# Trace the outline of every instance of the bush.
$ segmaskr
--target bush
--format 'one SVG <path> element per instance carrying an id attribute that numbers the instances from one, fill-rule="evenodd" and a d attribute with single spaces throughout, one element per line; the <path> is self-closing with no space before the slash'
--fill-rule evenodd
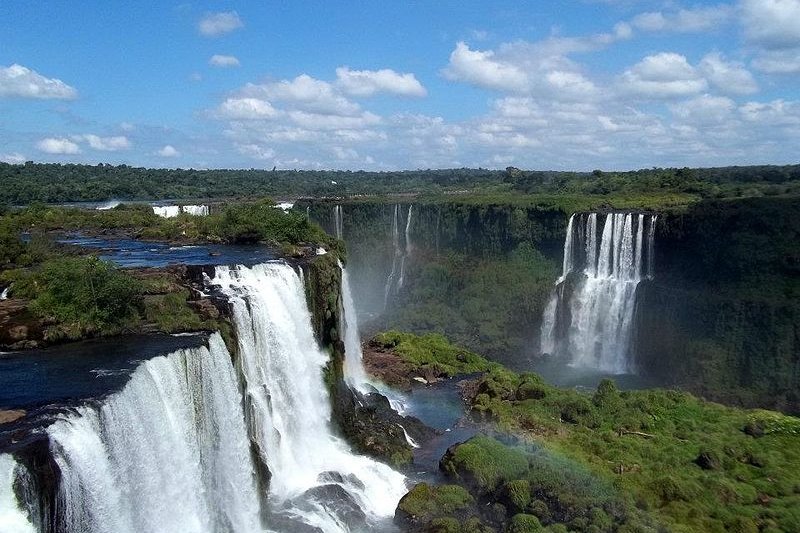
<path id="1" fill-rule="evenodd" d="M 506 530 L 507 533 L 535 533 L 543 530 L 542 526 L 539 520 L 536 516 L 525 514 L 518 514 L 513 516 Z"/>

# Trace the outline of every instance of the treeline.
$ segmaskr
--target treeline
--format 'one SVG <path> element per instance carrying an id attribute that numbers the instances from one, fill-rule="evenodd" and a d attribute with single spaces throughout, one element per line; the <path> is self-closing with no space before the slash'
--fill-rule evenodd
<path id="1" fill-rule="evenodd" d="M 655 191 L 687 192 L 707 197 L 720 197 L 791 194 L 800 192 L 800 165 L 729 167 L 694 169 L 656 168 L 625 172 L 573 172 L 527 171 L 511 167 L 504 170 L 470 169 L 409 170 L 392 172 L 231 169 L 204 170 L 188 169 L 150 169 L 120 165 L 49 164 L 28 162 L 22 165 L 0 163 L 0 204 L 23 205 L 35 202 L 52 203 L 107 200 L 114 198 L 122 200 L 147 200 L 193 198 L 332 196 L 372 195 L 406 193 L 431 194 L 456 191 L 512 191 L 530 194 L 554 193 L 591 194 Z"/>
<path id="2" fill-rule="evenodd" d="M 434 192 L 446 189 L 486 186 L 503 180 L 504 172 L 481 169 L 460 169 L 389 172 L 342 171 L 248 170 L 149 169 L 118 165 L 42 164 L 29 162 L 23 165 L 0 164 L 0 202 L 9 205 L 23 205 L 33 202 L 58 203 L 114 199 L 127 200 L 147 200 L 193 198 L 220 198 L 264 196 L 344 196 L 358 194 L 379 194 L 409 192 Z"/>

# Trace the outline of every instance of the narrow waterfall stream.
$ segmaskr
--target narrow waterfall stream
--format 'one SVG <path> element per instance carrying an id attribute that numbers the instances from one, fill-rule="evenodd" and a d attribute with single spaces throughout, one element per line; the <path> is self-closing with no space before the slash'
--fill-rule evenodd
<path id="1" fill-rule="evenodd" d="M 646 274 L 652 278 L 654 239 L 656 216 L 631 213 L 612 213 L 606 214 L 601 233 L 597 213 L 572 214 L 568 224 L 564 247 L 563 268 L 544 313 L 541 329 L 541 353 L 567 357 L 574 366 L 590 368 L 606 373 L 621 374 L 633 372 L 635 368 L 630 352 L 637 286 Z"/>
<path id="2" fill-rule="evenodd" d="M 388 306 L 391 295 L 395 294 L 402 288 L 405 281 L 405 274 L 406 262 L 412 251 L 412 246 L 410 238 L 410 233 L 412 222 L 412 213 L 413 205 L 409 205 L 404 226 L 403 241 L 401 244 L 400 221 L 400 205 L 396 204 L 394 206 L 392 219 L 391 232 L 393 255 L 392 265 L 387 277 L 385 285 L 384 309 Z"/>
<path id="3" fill-rule="evenodd" d="M 273 515 L 316 527 L 326 532 L 349 531 L 388 525 L 397 503 L 406 490 L 404 477 L 382 463 L 354 454 L 344 442 L 333 434 L 330 426 L 331 410 L 328 394 L 323 378 L 323 368 L 329 358 L 318 345 L 312 330 L 311 319 L 300 277 L 290 266 L 282 263 L 269 263 L 251 267 L 217 267 L 213 283 L 220 286 L 232 303 L 239 344 L 238 368 L 243 382 L 246 414 L 251 438 L 256 442 L 270 471 L 269 502 Z"/>
<path id="4" fill-rule="evenodd" d="M 182 350 L 141 363 L 124 389 L 104 399 L 100 405 L 80 407 L 48 428 L 52 453 L 61 473 L 58 500 L 60 531 L 71 533 L 99 533 L 250 532 L 262 530 L 259 520 L 259 501 L 239 389 L 230 356 L 219 334 L 210 336 L 209 346 Z"/>

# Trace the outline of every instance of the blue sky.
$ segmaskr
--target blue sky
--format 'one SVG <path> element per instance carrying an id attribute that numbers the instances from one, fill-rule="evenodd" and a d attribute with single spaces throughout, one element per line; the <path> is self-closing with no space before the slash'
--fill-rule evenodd
<path id="1" fill-rule="evenodd" d="M 641 0 L 572 0 L 529 2 L 184 2 L 39 2 L 4 0 L 0 5 L 0 160 L 13 163 L 26 161 L 105 162 L 158 167 L 404 169 L 469 166 L 550 169 L 621 169 L 657 166 L 702 166 L 763 163 L 797 163 L 800 152 L 800 0 L 740 0 L 700 2 Z"/>

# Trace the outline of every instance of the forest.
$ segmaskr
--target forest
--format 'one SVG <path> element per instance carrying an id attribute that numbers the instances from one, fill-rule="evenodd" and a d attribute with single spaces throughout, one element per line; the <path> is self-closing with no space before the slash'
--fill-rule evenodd
<path id="1" fill-rule="evenodd" d="M 696 169 L 682 168 L 654 168 L 622 172 L 597 170 L 589 172 L 525 171 L 512 167 L 501 170 L 459 168 L 453 169 L 394 171 L 390 172 L 233 169 L 151 169 L 119 165 L 54 164 L 28 162 L 19 165 L 0 163 L 0 205 L 22 205 L 34 202 L 57 203 L 115 199 L 124 200 L 150 200 L 184 198 L 219 198 L 265 196 L 273 197 L 378 195 L 389 194 L 424 194 L 428 195 L 479 192 L 486 194 L 537 194 L 598 195 L 641 194 L 646 192 L 675 193 L 711 198 L 791 194 L 800 192 L 800 165 L 729 167 Z"/>

